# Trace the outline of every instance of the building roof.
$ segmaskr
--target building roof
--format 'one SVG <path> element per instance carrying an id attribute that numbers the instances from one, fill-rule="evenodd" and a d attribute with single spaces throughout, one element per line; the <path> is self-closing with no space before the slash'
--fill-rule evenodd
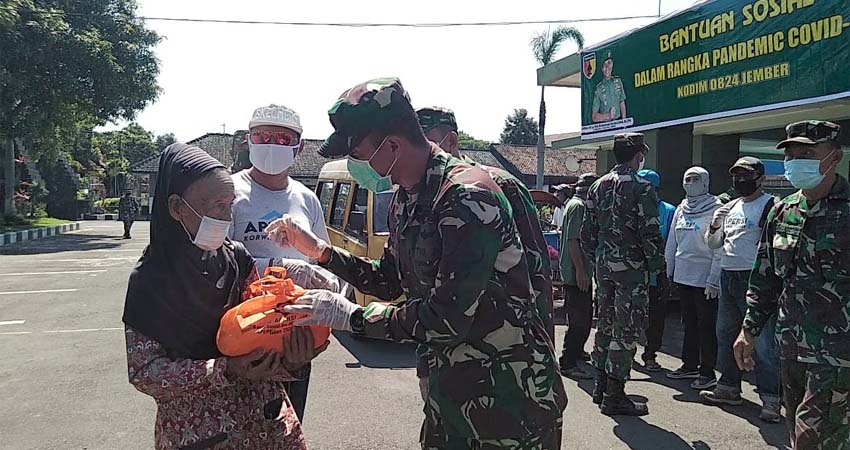
<path id="1" fill-rule="evenodd" d="M 295 162 L 290 170 L 289 175 L 294 178 L 317 178 L 323 165 L 332 160 L 321 156 L 316 152 L 324 140 L 318 139 L 308 139 L 304 138 L 304 146 L 302 150 L 295 159 Z"/>
<path id="2" fill-rule="evenodd" d="M 231 149 L 233 145 L 233 135 L 224 133 L 207 133 L 207 134 L 187 142 L 187 144 L 198 146 L 220 162 L 226 167 L 231 167 L 234 161 L 231 153 Z"/>
<path id="3" fill-rule="evenodd" d="M 492 148 L 484 149 L 461 148 L 460 150 L 460 154 L 471 159 L 476 163 L 505 170 L 504 166 L 492 152 Z"/>
<path id="4" fill-rule="evenodd" d="M 157 173 L 159 166 L 159 160 L 160 154 L 158 153 L 134 164 L 129 167 L 128 171 L 132 173 Z"/>
<path id="5" fill-rule="evenodd" d="M 586 172 L 596 173 L 596 157 L 595 152 L 591 151 L 567 149 L 546 149 L 544 163 L 544 175 L 549 177 L 576 176 Z M 535 176 L 537 172 L 537 146 L 528 146 L 504 144 L 493 144 L 491 147 L 496 154 L 501 157 L 506 169 L 515 175 Z M 567 167 L 567 161 L 570 156 L 575 157 L 579 163 L 579 171 L 570 171 Z"/>
<path id="6" fill-rule="evenodd" d="M 544 138 L 546 148 L 547 147 L 552 147 L 554 142 L 572 138 L 577 137 L 581 135 L 581 131 L 576 131 L 572 132 L 562 133 L 546 135 Z"/>

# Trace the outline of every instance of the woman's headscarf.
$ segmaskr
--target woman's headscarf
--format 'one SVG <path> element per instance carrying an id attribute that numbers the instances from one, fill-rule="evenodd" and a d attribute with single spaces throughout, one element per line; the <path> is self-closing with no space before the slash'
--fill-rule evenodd
<path id="1" fill-rule="evenodd" d="M 195 246 L 183 226 L 169 214 L 168 199 L 173 194 L 182 195 L 190 185 L 215 170 L 225 167 L 199 147 L 179 143 L 168 146 L 161 156 L 151 219 L 151 241 L 130 277 L 123 316 L 124 324 L 158 342 L 173 356 L 194 359 L 205 359 L 220 356 L 215 340 L 220 320 L 227 308 L 239 302 L 242 284 L 251 265 L 250 257 L 241 245 L 228 240 L 222 248 L 215 252 L 205 252 Z"/>
<path id="2" fill-rule="evenodd" d="M 708 170 L 698 166 L 687 169 L 683 177 L 683 183 L 690 176 L 697 176 L 699 179 L 696 185 L 702 188 L 697 195 L 688 196 L 683 200 L 681 204 L 684 214 L 693 215 L 698 215 L 711 211 L 721 204 L 717 197 L 709 193 L 710 178 Z"/>

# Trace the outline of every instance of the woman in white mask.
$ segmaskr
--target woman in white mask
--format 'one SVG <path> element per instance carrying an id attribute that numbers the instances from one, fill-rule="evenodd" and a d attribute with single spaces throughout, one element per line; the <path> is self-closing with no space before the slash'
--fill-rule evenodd
<path id="1" fill-rule="evenodd" d="M 671 379 L 695 379 L 690 387 L 698 390 L 709 389 L 716 385 L 715 367 L 717 358 L 717 343 L 715 330 L 719 295 L 720 251 L 709 249 L 703 238 L 704 232 L 708 227 L 714 212 L 721 204 L 717 197 L 709 193 L 710 175 L 703 167 L 692 167 L 685 172 L 683 182 L 686 197 L 676 209 L 673 219 L 673 227 L 667 239 L 665 255 L 667 263 L 667 276 L 678 287 L 685 332 L 682 353 L 683 367 L 667 374 Z"/>
<path id="2" fill-rule="evenodd" d="M 189 448 L 302 450 L 306 445 L 299 421 L 284 388 L 285 382 L 301 377 L 306 363 L 324 349 L 313 350 L 312 332 L 296 331 L 281 354 L 260 351 L 239 357 L 223 357 L 216 345 L 216 336 L 221 318 L 226 310 L 241 302 L 244 286 L 257 278 L 253 260 L 242 245 L 226 238 L 231 216 L 230 207 L 234 194 L 229 174 L 221 164 L 200 148 L 183 144 L 168 146 L 160 158 L 159 172 L 151 222 L 151 241 L 130 277 L 123 316 L 130 383 L 141 392 L 154 398 L 158 407 L 153 448 L 159 450 Z"/>

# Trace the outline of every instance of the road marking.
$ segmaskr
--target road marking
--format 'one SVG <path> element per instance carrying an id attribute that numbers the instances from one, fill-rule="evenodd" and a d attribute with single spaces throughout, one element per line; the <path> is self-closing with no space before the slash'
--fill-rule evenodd
<path id="1" fill-rule="evenodd" d="M 44 290 L 22 291 L 16 291 L 0 292 L 0 295 L 13 295 L 34 294 L 55 293 L 74 292 L 79 289 L 56 289 L 54 290 Z"/>
<path id="2" fill-rule="evenodd" d="M 25 335 L 32 334 L 32 332 L 26 331 L 20 331 L 18 332 L 0 332 L 0 335 Z"/>
<path id="3" fill-rule="evenodd" d="M 83 332 L 106 331 L 113 331 L 122 330 L 125 328 L 119 327 L 115 327 L 111 328 L 97 328 L 83 329 L 61 330 L 54 330 L 42 331 L 42 333 L 56 334 L 57 333 L 76 333 Z"/>
<path id="4" fill-rule="evenodd" d="M 18 325 L 23 324 L 27 321 L 23 320 L 12 320 L 8 321 L 0 321 L 0 326 L 7 325 Z"/>
<path id="5" fill-rule="evenodd" d="M 33 272 L 11 273 L 0 273 L 0 276 L 16 276 L 39 275 L 47 275 L 70 274 L 95 274 L 107 272 L 107 270 L 103 269 L 101 270 L 91 270 L 69 271 L 43 272 Z"/>

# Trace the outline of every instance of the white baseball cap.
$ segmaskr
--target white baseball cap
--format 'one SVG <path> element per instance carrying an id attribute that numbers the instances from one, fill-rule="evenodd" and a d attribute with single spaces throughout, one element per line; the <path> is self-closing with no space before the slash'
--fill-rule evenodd
<path id="1" fill-rule="evenodd" d="M 291 129 L 301 134 L 303 130 L 300 123 L 300 117 L 296 112 L 284 106 L 272 104 L 257 108 L 254 112 L 248 128 L 253 128 L 257 126 L 264 125 L 279 126 Z"/>

